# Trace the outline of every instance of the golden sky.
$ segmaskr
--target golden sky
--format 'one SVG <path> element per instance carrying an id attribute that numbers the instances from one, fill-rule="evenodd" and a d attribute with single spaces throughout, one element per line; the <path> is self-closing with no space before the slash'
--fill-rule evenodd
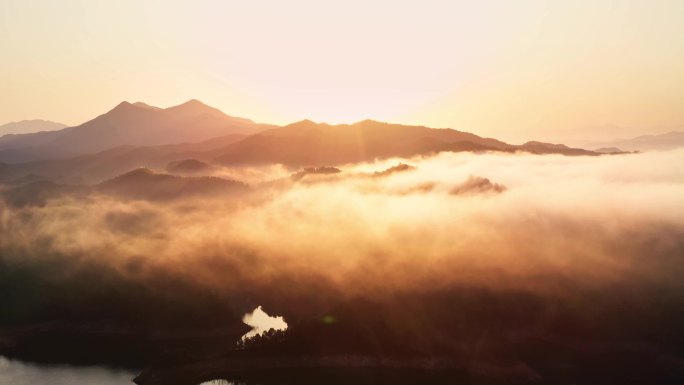
<path id="1" fill-rule="evenodd" d="M 39 117 L 75 125 L 116 106 L 121 100 L 140 101 L 164 107 L 197 98 L 230 114 L 268 123 L 283 124 L 306 118 L 334 123 L 368 119 L 449 127 L 512 141 L 619 137 L 684 128 L 684 1 L 512 1 L 299 1 L 146 1 L 0 0 L 0 102 L 0 123 Z"/>

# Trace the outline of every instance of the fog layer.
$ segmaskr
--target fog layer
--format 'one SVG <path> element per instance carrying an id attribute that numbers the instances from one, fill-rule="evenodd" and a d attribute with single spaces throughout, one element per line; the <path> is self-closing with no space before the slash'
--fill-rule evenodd
<path id="1" fill-rule="evenodd" d="M 236 321 L 257 305 L 290 321 L 328 314 L 353 301 L 389 304 L 372 308 L 381 316 L 421 331 L 439 329 L 441 316 L 478 318 L 453 296 L 467 288 L 542 298 L 542 304 L 510 301 L 501 306 L 504 320 L 532 327 L 560 324 L 581 325 L 598 330 L 627 328 L 618 320 L 627 315 L 640 333 L 655 326 L 681 338 L 677 324 L 684 260 L 684 151 L 594 157 L 482 154 L 443 154 L 429 158 L 399 159 L 341 167 L 339 173 L 270 180 L 274 168 L 247 171 L 253 189 L 248 195 L 199 197 L 160 202 L 117 198 L 94 192 L 83 197 L 59 196 L 42 206 L 0 207 L 0 290 L 9 305 L 0 310 L 3 323 L 25 323 L 57 318 L 71 321 L 101 319 L 141 323 Z M 377 173 L 401 162 L 411 165 L 396 172 Z M 410 313 L 410 321 L 395 318 Z M 221 170 L 235 177 L 240 171 Z"/>

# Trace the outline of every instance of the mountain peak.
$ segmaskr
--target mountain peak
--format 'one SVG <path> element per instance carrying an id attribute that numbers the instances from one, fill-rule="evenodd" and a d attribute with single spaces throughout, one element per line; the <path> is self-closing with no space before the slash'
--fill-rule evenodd
<path id="1" fill-rule="evenodd" d="M 113 116 L 117 117 L 128 116 L 138 116 L 142 112 L 146 112 L 160 109 L 142 102 L 131 103 L 127 101 L 123 101 L 111 110 L 106 113 L 105 116 Z"/>
<path id="2" fill-rule="evenodd" d="M 149 105 L 143 102 L 142 102 L 139 101 L 132 104 L 134 106 L 142 108 L 158 110 L 161 109 L 161 108 L 154 106 Z"/>
<path id="3" fill-rule="evenodd" d="M 191 99 L 177 106 L 169 107 L 172 108 L 210 108 L 214 109 L 211 107 L 202 102 L 197 99 Z"/>
<path id="4" fill-rule="evenodd" d="M 384 123 L 384 122 L 377 121 L 372 119 L 366 119 L 359 121 L 353 124 L 355 125 L 370 124 Z"/>
<path id="5" fill-rule="evenodd" d="M 305 130 L 303 131 L 326 129 L 332 127 L 330 124 L 322 122 L 320 123 L 315 122 L 309 119 L 304 119 L 299 121 L 295 122 L 283 127 L 284 128 L 288 128 L 296 130 Z"/>
<path id="6" fill-rule="evenodd" d="M 121 101 L 115 108 L 114 106 L 114 110 L 122 108 L 126 108 L 133 105 L 131 103 L 127 101 Z"/>
<path id="7" fill-rule="evenodd" d="M 203 106 L 207 106 L 206 104 L 197 99 L 193 98 L 181 104 L 182 105 L 194 105 Z"/>
<path id="8" fill-rule="evenodd" d="M 352 124 L 352 126 L 364 128 L 372 127 L 387 126 L 390 124 L 386 122 L 383 122 L 371 119 L 365 119 L 360 121 L 359 121 Z"/>
<path id="9" fill-rule="evenodd" d="M 208 113 L 216 115 L 225 115 L 223 112 L 200 101 L 196 99 L 191 99 L 178 105 L 166 108 L 165 110 L 169 111 L 173 111 L 187 113 L 194 113 L 192 114 L 201 113 Z"/>
<path id="10" fill-rule="evenodd" d="M 309 119 L 304 119 L 290 124 L 290 126 L 316 126 L 319 124 Z"/>

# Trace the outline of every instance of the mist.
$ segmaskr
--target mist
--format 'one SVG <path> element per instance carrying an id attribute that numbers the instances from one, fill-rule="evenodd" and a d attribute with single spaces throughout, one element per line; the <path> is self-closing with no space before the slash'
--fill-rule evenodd
<path id="1" fill-rule="evenodd" d="M 684 151 L 593 157 L 571 157 L 551 155 L 442 153 L 436 156 L 348 165 L 333 174 L 311 174 L 297 180 L 284 176 L 281 168 L 217 171 L 234 175 L 250 175 L 251 192 L 243 196 L 201 196 L 162 202 L 119 198 L 96 192 L 83 196 L 61 195 L 42 204 L 19 207 L 4 204 L 0 210 L 1 290 L 10 305 L 0 311 L 2 323 L 13 324 L 59 319 L 69 321 L 116 320 L 139 324 L 171 325 L 190 323 L 218 325 L 241 320 L 242 315 L 262 304 L 266 312 L 284 316 L 289 325 L 330 314 L 355 319 L 371 328 L 369 319 L 382 318 L 388 323 L 381 330 L 396 328 L 408 340 L 419 334 L 426 347 L 444 337 L 446 320 L 460 319 L 466 329 L 492 322 L 512 328 L 563 332 L 580 330 L 591 335 L 613 333 L 624 339 L 675 342 L 682 336 L 676 324 L 684 318 L 680 312 L 684 248 Z M 411 165 L 396 172 L 375 174 L 400 163 Z"/>

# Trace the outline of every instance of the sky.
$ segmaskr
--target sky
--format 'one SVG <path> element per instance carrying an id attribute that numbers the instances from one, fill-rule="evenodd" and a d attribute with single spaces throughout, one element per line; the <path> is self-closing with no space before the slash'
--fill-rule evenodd
<path id="1" fill-rule="evenodd" d="M 609 139 L 684 129 L 684 1 L 505 1 L 356 1 L 151 1 L 0 0 L 0 123 L 39 118 L 77 125 L 109 110 L 124 99 L 165 107 L 196 98 L 231 115 L 266 123 L 285 124 L 307 118 L 332 123 L 348 123 L 365 119 L 453 128 L 515 142 L 530 140 Z"/>

